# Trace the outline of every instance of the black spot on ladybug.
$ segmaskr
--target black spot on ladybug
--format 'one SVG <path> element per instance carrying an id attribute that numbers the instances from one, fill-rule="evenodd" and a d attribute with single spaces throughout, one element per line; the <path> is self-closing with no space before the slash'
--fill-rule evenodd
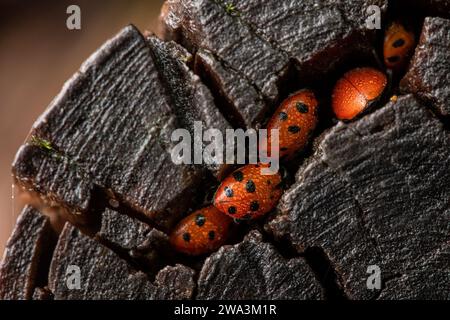
<path id="1" fill-rule="evenodd" d="M 301 102 L 297 102 L 296 106 L 297 110 L 301 113 L 307 113 L 308 111 L 308 106 L 305 104 Z"/>
<path id="2" fill-rule="evenodd" d="M 253 211 L 257 211 L 259 209 L 259 205 L 258 201 L 252 201 L 250 204 L 250 210 Z"/>
<path id="3" fill-rule="evenodd" d="M 291 126 L 289 126 L 288 129 L 289 132 L 292 133 L 298 133 L 300 131 L 300 127 L 295 125 Z"/>
<path id="4" fill-rule="evenodd" d="M 281 151 L 286 151 L 289 149 L 285 147 L 281 147 L 280 150 Z"/>
<path id="5" fill-rule="evenodd" d="M 397 48 L 403 46 L 405 42 L 403 39 L 397 39 L 393 44 L 392 46 L 395 48 Z"/>
<path id="6" fill-rule="evenodd" d="M 195 221 L 196 225 L 200 227 L 203 226 L 206 220 L 205 216 L 201 214 L 198 214 L 195 219 Z"/>
<path id="7" fill-rule="evenodd" d="M 271 180 L 267 180 L 267 185 L 271 185 Z"/>
<path id="8" fill-rule="evenodd" d="M 243 179 L 243 173 L 241 171 L 237 171 L 232 174 L 234 178 L 236 181 L 241 182 Z"/>
<path id="9" fill-rule="evenodd" d="M 185 242 L 189 242 L 190 240 L 190 234 L 188 233 L 184 233 L 182 236 L 182 237 Z"/>
<path id="10" fill-rule="evenodd" d="M 232 206 L 231 205 L 228 209 L 228 213 L 231 214 L 235 214 L 237 210 L 236 211 L 236 207 Z"/>
<path id="11" fill-rule="evenodd" d="M 270 195 L 270 200 L 273 200 L 274 199 L 274 195 Z"/>
<path id="12" fill-rule="evenodd" d="M 214 240 L 215 236 L 215 233 L 212 229 L 210 232 L 209 230 L 208 236 L 209 240 Z"/>
<path id="13" fill-rule="evenodd" d="M 279 115 L 279 119 L 283 121 L 287 120 L 288 116 L 287 113 L 283 112 L 280 112 Z"/>
<path id="14" fill-rule="evenodd" d="M 392 57 L 388 57 L 387 60 L 392 63 L 398 62 L 400 59 L 400 57 L 398 56 L 390 56 Z"/>
<path id="15" fill-rule="evenodd" d="M 251 193 L 255 192 L 256 188 L 256 187 L 253 181 L 252 180 L 248 180 L 245 187 L 247 192 Z"/>
<path id="16" fill-rule="evenodd" d="M 225 193 L 226 196 L 229 197 L 233 197 L 233 190 L 230 188 L 226 186 L 224 189 Z"/>

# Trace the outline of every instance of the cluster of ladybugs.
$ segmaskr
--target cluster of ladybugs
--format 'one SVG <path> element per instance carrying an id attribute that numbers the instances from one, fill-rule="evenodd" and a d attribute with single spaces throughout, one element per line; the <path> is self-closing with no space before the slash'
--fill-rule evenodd
<path id="1" fill-rule="evenodd" d="M 282 195 L 282 176 L 278 173 L 271 175 L 261 175 L 260 167 L 265 164 L 252 164 L 241 167 L 225 178 L 219 186 L 214 197 L 213 204 L 196 211 L 180 221 L 173 231 L 170 237 L 170 242 L 176 250 L 189 255 L 201 255 L 215 250 L 226 242 L 233 219 L 246 220 L 259 218 L 273 209 Z M 280 148 L 279 153 L 283 159 L 288 159 L 305 147 L 318 121 L 317 109 L 318 103 L 312 90 L 303 89 L 295 93 L 282 102 L 268 123 L 267 128 L 270 136 L 271 129 L 279 129 Z M 385 74 L 375 69 L 366 67 L 351 70 L 346 73 L 337 81 L 332 94 L 332 108 L 337 118 L 341 120 L 350 120 L 362 114 L 381 97 L 387 84 L 387 78 Z M 404 66 L 414 46 L 414 34 L 406 29 L 402 24 L 395 22 L 388 28 L 385 35 L 383 52 L 385 65 L 392 70 L 398 69 Z"/>

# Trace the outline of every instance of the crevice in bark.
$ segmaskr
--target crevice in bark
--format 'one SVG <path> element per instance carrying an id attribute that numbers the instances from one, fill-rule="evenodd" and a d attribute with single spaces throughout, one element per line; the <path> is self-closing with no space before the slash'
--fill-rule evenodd
<path id="1" fill-rule="evenodd" d="M 223 66 L 227 69 L 228 69 L 237 74 L 243 79 L 247 81 L 260 96 L 264 99 L 268 99 L 261 91 L 257 85 L 246 75 L 242 72 L 240 70 L 236 69 L 220 57 L 215 53 L 214 52 L 210 52 L 214 58 L 215 59 Z"/>
<path id="2" fill-rule="evenodd" d="M 226 243 L 231 244 L 239 243 L 250 230 L 256 227 L 285 259 L 290 259 L 300 257 L 304 257 L 314 272 L 325 291 L 326 299 L 348 299 L 344 292 L 341 285 L 342 281 L 337 274 L 322 249 L 309 249 L 299 254 L 288 239 L 282 239 L 276 240 L 269 234 L 263 230 L 262 226 L 264 222 L 259 222 L 255 224 L 246 224 L 245 230 L 241 225 L 241 235 L 232 241 Z M 302 164 L 313 156 L 316 152 L 314 145 L 314 140 L 319 138 L 322 133 L 336 125 L 338 121 L 325 121 L 325 119 L 330 119 L 330 98 L 332 87 L 337 79 L 342 70 L 348 68 L 348 63 L 344 61 L 327 73 L 323 78 L 328 80 L 321 84 L 317 83 L 313 83 L 314 89 L 318 88 L 318 97 L 321 107 L 319 110 L 319 124 L 314 133 L 310 143 L 301 151 L 297 157 L 285 165 L 291 177 L 286 186 L 288 186 L 294 182 L 292 178 Z M 223 99 L 221 95 L 217 95 L 218 89 L 211 85 L 211 80 L 201 73 L 202 70 L 196 69 L 195 73 L 200 76 L 203 82 L 212 92 L 216 100 Z M 278 104 L 287 97 L 299 88 L 295 87 L 278 85 L 280 91 L 280 95 L 276 104 Z M 296 79 L 298 75 L 295 68 L 295 63 L 290 60 L 289 69 L 286 73 L 286 79 Z M 219 63 L 242 76 L 240 72 L 234 70 L 212 52 L 211 54 Z M 201 270 L 192 262 L 184 263 L 197 270 Z M 267 113 L 265 119 L 268 119 L 274 111 L 272 107 Z M 242 127 L 242 124 L 234 122 L 232 125 Z M 230 110 L 229 103 L 224 110 Z M 254 84 L 253 85 L 258 92 L 260 92 Z M 203 265 L 205 257 L 200 264 Z M 279 82 L 283 82 L 282 76 Z"/>
<path id="3" fill-rule="evenodd" d="M 231 14 L 227 11 L 225 2 L 220 0 L 209 0 L 215 3 L 227 14 L 244 25 L 249 29 L 250 33 L 262 41 L 266 43 L 275 50 L 280 52 L 285 55 L 288 61 L 281 71 L 275 74 L 277 77 L 276 85 L 278 92 L 278 97 L 273 101 L 267 98 L 260 90 L 257 85 L 252 82 L 248 77 L 230 66 L 218 56 L 211 52 L 217 60 L 223 65 L 237 73 L 247 80 L 260 95 L 264 98 L 266 109 L 264 113 L 260 122 L 262 125 L 272 115 L 276 106 L 280 104 L 289 94 L 293 92 L 290 87 L 289 83 L 293 83 L 296 81 L 288 81 L 291 80 L 298 80 L 298 75 L 295 69 L 295 63 L 292 59 L 292 54 L 281 48 L 276 42 L 269 39 L 263 34 L 257 31 L 257 27 L 243 18 L 238 14 Z"/>
<path id="4" fill-rule="evenodd" d="M 364 211 L 361 205 L 354 195 L 353 194 L 354 203 L 357 209 L 357 216 L 360 228 L 362 229 L 367 240 L 367 241 L 371 241 L 370 242 L 375 249 L 379 259 L 380 259 L 381 262 L 382 256 L 381 251 L 377 242 L 375 238 L 371 236 L 370 231 L 365 220 L 365 216 Z"/>
<path id="5" fill-rule="evenodd" d="M 270 233 L 261 228 L 259 231 L 260 231 L 263 236 L 263 241 L 271 244 L 276 250 L 284 259 L 288 260 L 304 256 L 303 253 L 299 253 L 294 247 L 290 241 L 286 238 L 279 238 L 275 239 L 275 237 Z"/>
<path id="6" fill-rule="evenodd" d="M 374 237 L 372 236 L 365 220 L 365 216 L 363 208 L 359 201 L 354 193 L 351 183 L 345 178 L 345 174 L 340 170 L 333 167 L 322 158 L 322 162 L 331 170 L 332 170 L 338 179 L 345 185 L 345 189 L 349 192 L 353 200 L 353 204 L 355 205 L 356 209 L 356 217 L 358 221 L 358 225 L 359 225 L 362 232 L 367 241 L 371 243 L 375 250 L 380 261 L 382 260 L 381 250 L 379 249 L 379 245 Z"/>
<path id="7" fill-rule="evenodd" d="M 38 287 L 34 288 L 34 292 L 32 298 L 32 300 L 54 300 L 54 295 L 52 291 L 46 286 L 44 287 Z"/>
<path id="8" fill-rule="evenodd" d="M 109 208 L 119 213 L 127 216 L 133 219 L 135 219 L 147 225 L 152 229 L 156 229 L 165 233 L 167 233 L 168 230 L 162 226 L 157 224 L 151 219 L 142 212 L 138 211 L 131 207 L 116 195 L 109 195 L 106 190 L 102 190 L 102 198 L 105 202 L 105 206 L 103 209 Z"/>
<path id="9" fill-rule="evenodd" d="M 339 275 L 333 267 L 332 264 L 323 249 L 318 247 L 311 247 L 306 249 L 304 253 L 304 257 L 306 261 L 315 274 L 317 279 L 320 283 L 323 288 L 324 288 L 325 298 L 329 300 L 347 300 L 349 299 L 345 293 L 342 284 L 342 280 Z"/>
<path id="10" fill-rule="evenodd" d="M 199 300 L 197 299 L 199 287 L 198 282 L 200 274 L 200 271 L 198 270 L 194 270 L 194 274 L 193 278 L 194 286 L 192 293 L 191 299 L 189 300 Z"/>
<path id="11" fill-rule="evenodd" d="M 393 280 L 398 279 L 404 276 L 405 275 L 400 273 L 397 273 L 390 275 L 383 279 L 382 280 L 380 289 L 376 291 L 375 295 L 370 299 L 372 300 L 378 300 L 383 292 L 387 287 L 389 282 Z"/>
<path id="12" fill-rule="evenodd" d="M 259 39 L 268 44 L 274 49 L 282 53 L 288 57 L 292 54 L 286 51 L 282 48 L 274 41 L 270 39 L 268 39 L 266 35 L 257 31 L 257 27 L 250 22 L 243 18 L 242 17 L 239 13 L 238 9 L 235 9 L 236 13 L 237 14 L 234 14 L 226 9 L 226 5 L 224 1 L 218 0 L 209 0 L 217 4 L 221 7 L 223 11 L 234 19 L 239 21 L 249 29 L 253 35 L 254 35 Z"/>
<path id="13" fill-rule="evenodd" d="M 36 267 L 35 274 L 35 280 L 33 284 L 32 292 L 38 287 L 44 287 L 48 285 L 48 277 L 52 258 L 57 242 L 58 234 L 51 232 L 49 232 L 42 235 L 38 240 L 35 246 L 41 249 L 41 252 L 36 253 L 39 257 Z"/>
<path id="14" fill-rule="evenodd" d="M 276 250 L 284 259 L 288 260 L 298 258 L 303 258 L 310 268 L 324 291 L 324 298 L 328 300 L 347 300 L 349 299 L 345 293 L 342 284 L 343 282 L 340 276 L 334 268 L 332 264 L 323 249 L 319 247 L 309 247 L 305 250 L 301 252 L 297 249 L 294 246 L 287 236 L 283 238 L 276 238 L 270 233 L 264 230 L 260 230 L 264 237 L 264 241 L 269 243 L 274 246 Z"/>
<path id="15" fill-rule="evenodd" d="M 435 108 L 435 103 L 430 99 L 425 99 L 416 94 L 412 93 L 415 98 L 424 106 L 425 106 L 427 110 L 431 113 L 433 117 L 437 119 L 442 125 L 445 131 L 450 132 L 450 115 L 444 115 L 439 112 L 437 108 Z"/>
<path id="16" fill-rule="evenodd" d="M 102 188 L 96 186 L 93 191 L 93 198 L 92 205 L 89 209 L 89 212 L 85 214 L 88 218 L 90 224 L 80 224 L 71 219 L 67 219 L 67 215 L 74 215 L 73 213 L 67 212 L 60 216 L 55 209 L 47 210 L 45 202 L 40 204 L 39 211 L 44 211 L 46 215 L 52 219 L 52 215 L 58 215 L 57 220 L 63 219 L 63 225 L 67 222 L 75 226 L 80 232 L 96 241 L 110 250 L 134 269 L 145 273 L 152 282 L 157 273 L 170 263 L 164 262 L 154 268 L 150 266 L 142 259 L 132 257 L 129 250 L 107 240 L 97 235 L 101 227 L 102 215 L 106 208 L 110 207 L 120 214 L 124 214 L 132 218 L 148 224 L 148 219 L 144 219 L 145 216 L 121 203 L 117 203 L 118 207 L 110 205 L 110 199 Z M 55 234 L 49 245 L 45 246 L 48 250 L 44 253 L 39 263 L 38 267 L 35 287 L 45 287 L 48 283 L 48 279 L 49 269 L 53 253 L 57 243 L 60 231 L 58 229 L 59 233 Z"/>
<path id="17" fill-rule="evenodd" d="M 150 264 L 145 257 L 145 250 L 141 253 L 139 249 L 140 248 L 132 249 L 125 248 L 103 237 L 98 234 L 101 228 L 103 214 L 107 208 L 116 211 L 118 214 L 125 215 L 132 219 L 135 219 L 147 225 L 152 229 L 166 233 L 167 233 L 167 230 L 162 230 L 157 226 L 144 214 L 129 207 L 122 202 L 108 196 L 107 192 L 104 190 L 99 188 L 98 193 L 98 201 L 99 205 L 95 208 L 95 214 L 98 218 L 98 224 L 95 229 L 95 232 L 87 235 L 112 251 L 120 258 L 128 263 L 133 269 L 145 273 L 151 282 L 153 282 L 157 273 L 165 267 L 172 264 L 165 254 L 161 254 L 161 261 L 157 264 Z M 160 250 L 154 249 L 160 254 Z"/>
<path id="18" fill-rule="evenodd" d="M 191 70 L 200 77 L 201 81 L 208 87 L 210 91 L 213 96 L 215 105 L 219 110 L 224 117 L 230 124 L 234 129 L 240 128 L 247 129 L 245 122 L 241 115 L 232 102 L 227 99 L 218 82 L 210 72 L 207 72 L 207 70 L 203 63 L 199 62 L 196 55 L 194 57 L 194 66 Z M 213 55 L 212 53 L 209 54 Z"/>
<path id="19" fill-rule="evenodd" d="M 304 257 L 324 289 L 328 299 L 348 299 L 342 287 L 342 280 L 322 248 L 312 247 L 307 249 L 301 254 L 292 246 L 292 242 L 286 239 L 274 240 L 272 236 L 262 231 L 268 242 L 272 244 L 284 258 L 289 259 L 300 257 Z M 130 207 L 122 201 L 108 195 L 106 191 L 99 187 L 94 192 L 99 193 L 93 196 L 95 205 L 92 209 L 92 220 L 87 227 L 77 226 L 84 233 L 92 237 L 100 229 L 101 215 L 105 208 L 110 207 L 120 213 L 145 223 L 153 228 L 160 230 L 143 212 L 137 211 Z M 225 99 L 211 77 L 204 74 L 203 70 L 190 66 L 213 94 L 216 105 L 220 111 L 233 127 L 245 128 L 243 119 L 232 103 Z M 144 271 L 152 280 L 159 270 L 150 270 L 131 257 L 127 249 L 121 247 L 105 239 L 97 239 L 99 243 L 103 244 L 136 269 Z M 169 263 L 184 262 L 196 271 L 194 277 L 195 287 L 192 297 L 197 297 L 197 283 L 199 272 L 207 256 L 201 257 L 176 257 Z M 358 220 L 365 236 L 372 243 L 381 259 L 380 250 L 375 238 L 371 237 L 364 216 L 364 210 L 352 192 L 353 199 L 358 210 Z M 302 163 L 314 155 L 315 151 L 311 142 L 297 159 L 288 164 L 291 174 L 298 170 Z M 276 44 L 257 32 L 254 26 L 240 17 L 236 17 L 247 26 L 252 33 L 278 50 L 288 54 L 281 49 Z M 322 115 L 314 135 L 315 140 L 322 132 L 337 124 L 332 121 L 325 121 Z M 240 230 L 228 244 L 239 243 L 252 226 L 247 224 L 236 227 Z M 213 53 L 211 53 L 219 63 L 233 71 L 248 81 L 258 93 L 262 95 L 258 87 L 241 72 L 232 68 Z M 294 90 L 283 89 L 282 83 L 288 78 L 295 77 L 293 74 L 285 77 L 280 75 L 280 84 L 276 84 L 280 92 L 279 102 Z M 48 275 L 48 269 L 51 259 L 51 253 L 49 258 L 45 258 L 39 266 L 39 274 Z M 329 85 L 321 85 L 319 91 L 326 101 L 325 106 L 329 106 L 329 95 L 331 91 Z M 375 300 L 379 297 L 388 282 L 403 276 L 403 274 L 394 274 L 383 281 L 383 288 L 377 293 Z M 432 112 L 443 124 L 445 130 L 450 131 L 450 117 L 444 117 Z M 352 186 L 346 181 L 342 173 L 335 173 L 348 187 L 348 191 L 352 191 Z M 35 285 L 41 286 L 47 283 L 43 280 Z M 270 107 L 276 105 L 266 101 L 266 106 Z M 293 72 L 293 63 L 286 67 Z M 80 166 L 80 170 L 87 174 L 87 170 Z M 59 150 L 56 156 L 65 156 Z M 193 200 L 193 207 L 198 205 Z M 323 78 L 329 78 L 327 73 Z M 379 130 L 386 130 L 382 126 Z M 232 114 L 227 116 L 227 111 Z M 342 14 L 344 21 L 346 16 Z M 288 70 L 285 74 L 291 74 Z M 322 111 L 321 115 L 326 114 Z"/>
<path id="20" fill-rule="evenodd" d="M 168 265 L 165 265 L 159 268 L 153 268 L 147 265 L 144 261 L 137 259 L 131 257 L 128 249 L 126 249 L 108 240 L 101 237 L 96 237 L 94 239 L 117 255 L 121 259 L 125 261 L 131 268 L 137 271 L 140 271 L 147 275 L 150 282 L 153 282 L 158 272 Z"/>

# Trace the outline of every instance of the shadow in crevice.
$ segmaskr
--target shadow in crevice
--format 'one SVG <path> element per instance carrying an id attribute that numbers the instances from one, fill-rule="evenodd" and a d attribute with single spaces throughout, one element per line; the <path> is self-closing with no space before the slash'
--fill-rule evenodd
<path id="1" fill-rule="evenodd" d="M 341 284 L 341 280 L 329 259 L 325 253 L 322 248 L 316 247 L 312 247 L 305 250 L 304 255 L 303 255 L 306 261 L 311 268 L 315 274 L 317 279 L 320 283 L 324 289 L 325 298 L 329 300 L 348 300 L 348 299 Z"/>

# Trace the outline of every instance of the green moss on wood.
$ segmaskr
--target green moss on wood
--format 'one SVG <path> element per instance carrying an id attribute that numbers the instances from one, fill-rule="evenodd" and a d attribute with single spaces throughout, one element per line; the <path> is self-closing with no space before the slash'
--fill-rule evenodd
<path id="1" fill-rule="evenodd" d="M 30 141 L 31 141 L 32 144 L 37 146 L 46 151 L 54 151 L 54 149 L 50 141 L 47 140 L 36 136 L 32 136 Z"/>

